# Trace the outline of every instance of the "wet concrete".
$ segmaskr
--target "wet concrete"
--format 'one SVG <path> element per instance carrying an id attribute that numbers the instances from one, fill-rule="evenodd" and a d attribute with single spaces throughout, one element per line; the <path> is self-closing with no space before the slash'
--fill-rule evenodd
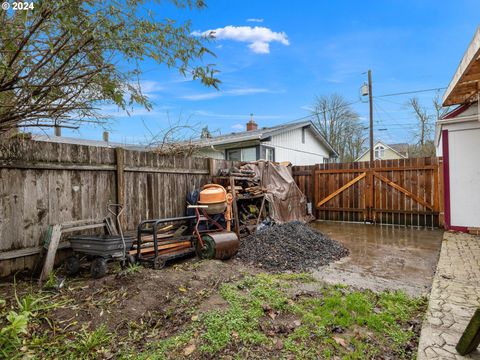
<path id="1" fill-rule="evenodd" d="M 326 267 L 319 269 L 313 274 L 318 278 L 330 283 L 342 283 L 362 288 L 368 288 L 375 291 L 381 291 L 387 289 L 401 289 L 412 295 L 418 296 L 429 293 L 440 251 L 443 231 L 439 230 L 410 228 L 395 226 L 348 223 L 318 221 L 310 224 L 319 231 L 340 242 L 350 250 L 350 256 Z"/>

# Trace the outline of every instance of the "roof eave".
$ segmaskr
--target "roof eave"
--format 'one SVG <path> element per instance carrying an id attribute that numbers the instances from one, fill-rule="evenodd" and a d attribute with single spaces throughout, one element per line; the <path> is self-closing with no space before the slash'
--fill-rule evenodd
<path id="1" fill-rule="evenodd" d="M 480 26 L 476 32 L 461 61 L 443 97 L 443 106 L 449 106 L 457 104 L 462 104 L 471 101 L 480 91 Z"/>

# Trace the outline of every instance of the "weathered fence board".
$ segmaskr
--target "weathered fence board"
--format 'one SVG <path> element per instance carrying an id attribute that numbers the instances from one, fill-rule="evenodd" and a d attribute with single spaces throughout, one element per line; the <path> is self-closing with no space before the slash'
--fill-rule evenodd
<path id="1" fill-rule="evenodd" d="M 323 164 L 312 166 L 293 166 L 293 174 L 296 182 L 316 210 L 316 214 L 319 219 L 343 221 L 368 221 L 385 224 L 395 224 L 416 226 L 433 227 L 443 226 L 443 209 L 441 173 L 441 158 L 414 158 L 410 159 L 378 160 L 371 167 L 369 162 L 330 164 Z"/>
<path id="2" fill-rule="evenodd" d="M 15 271 L 33 267 L 48 225 L 78 220 L 103 218 L 106 214 L 106 204 L 124 199 L 126 207 L 124 222 L 127 230 L 134 230 L 140 221 L 149 218 L 171 217 L 185 215 L 185 197 L 187 192 L 200 187 L 211 180 L 211 173 L 220 168 L 230 167 L 235 163 L 228 161 L 189 157 L 172 157 L 145 151 L 122 150 L 122 166 L 117 170 L 117 162 L 118 154 L 114 148 L 85 146 L 81 145 L 43 142 L 19 141 L 12 144 L 9 148 L 0 150 L 0 260 L 0 276 L 7 275 Z M 8 259 L 12 253 L 31 255 Z"/>

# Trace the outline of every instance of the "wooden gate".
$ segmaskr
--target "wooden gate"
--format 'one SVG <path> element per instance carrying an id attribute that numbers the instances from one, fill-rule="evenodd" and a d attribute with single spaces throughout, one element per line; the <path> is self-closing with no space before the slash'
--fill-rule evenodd
<path id="1" fill-rule="evenodd" d="M 370 167 L 370 162 L 365 162 L 317 165 L 313 167 L 295 167 L 293 173 L 299 186 L 306 194 L 314 205 L 318 219 L 344 221 L 365 221 L 388 224 L 435 227 L 442 226 L 442 211 L 443 205 L 441 193 L 441 158 L 414 158 L 410 159 L 375 161 L 374 166 Z M 300 179 L 307 176 L 313 177 L 311 192 L 304 188 L 307 181 Z"/>

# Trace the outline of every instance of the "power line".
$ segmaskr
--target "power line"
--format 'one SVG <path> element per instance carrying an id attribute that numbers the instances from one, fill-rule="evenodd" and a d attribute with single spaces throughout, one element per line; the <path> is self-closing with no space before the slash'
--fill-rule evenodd
<path id="1" fill-rule="evenodd" d="M 446 89 L 446 87 L 438 87 L 440 88 L 435 88 L 418 90 L 402 92 L 396 93 L 386 94 L 375 96 L 374 97 L 374 98 L 378 98 L 403 95 L 418 93 L 424 92 L 437 91 Z"/>
<path id="2" fill-rule="evenodd" d="M 383 118 L 380 113 L 380 108 L 379 104 L 375 103 L 374 104 L 374 108 L 377 115 L 378 120 L 379 118 L 379 122 L 378 126 L 383 125 L 384 127 L 385 128 L 379 127 L 374 127 L 378 130 L 376 131 L 385 131 L 389 142 L 393 142 L 394 137 L 392 133 L 391 134 L 390 129 L 388 126 L 385 122 Z M 379 137 L 377 134 L 377 138 Z"/>
<path id="3" fill-rule="evenodd" d="M 357 101 L 350 103 L 345 104 L 335 107 L 323 110 L 319 112 L 313 112 L 308 115 L 298 118 L 291 120 L 283 124 L 287 124 L 303 120 L 311 118 L 311 117 L 316 115 L 325 114 L 326 112 L 336 110 L 353 105 L 358 103 L 362 101 L 361 100 L 357 100 Z"/>
<path id="4" fill-rule="evenodd" d="M 378 108 L 389 117 L 394 121 L 398 121 L 400 119 L 395 119 L 379 104 L 377 104 Z M 389 125 L 407 126 L 409 124 L 401 122 L 403 123 L 390 123 Z"/>

